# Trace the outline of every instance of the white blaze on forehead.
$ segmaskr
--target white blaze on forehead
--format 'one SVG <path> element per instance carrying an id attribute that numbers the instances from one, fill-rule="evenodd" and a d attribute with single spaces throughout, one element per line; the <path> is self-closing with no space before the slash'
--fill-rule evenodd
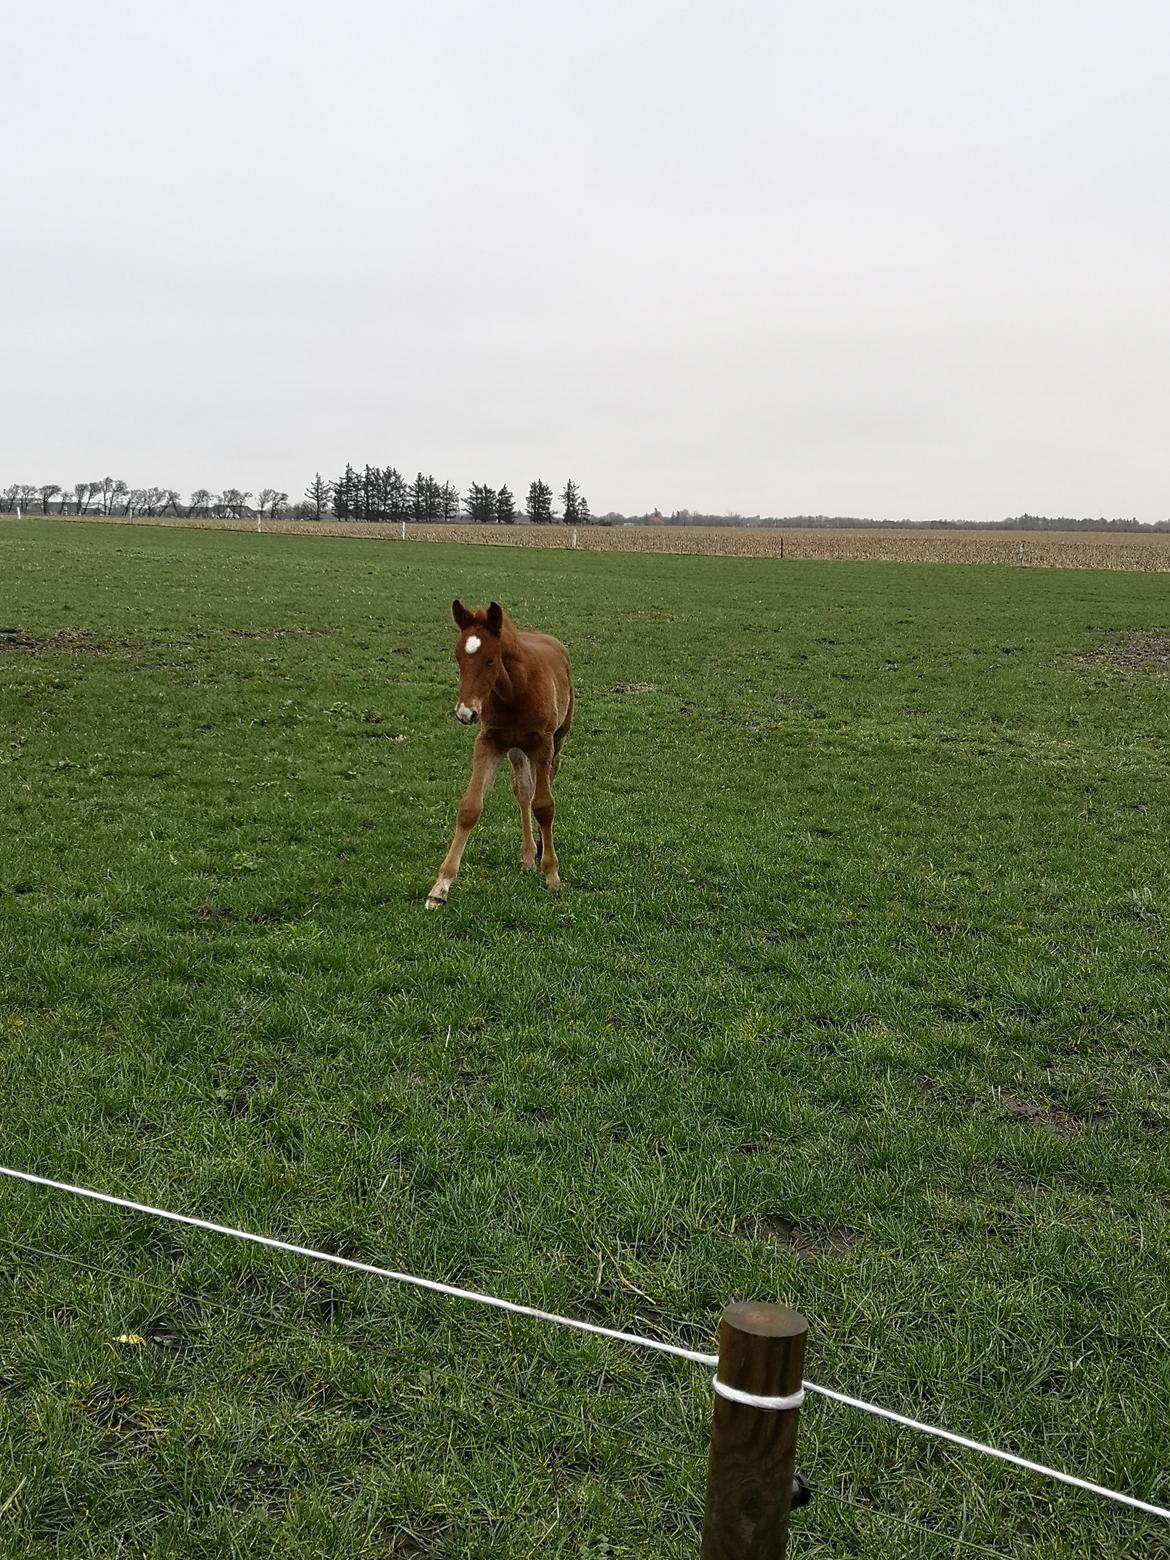
<path id="1" fill-rule="evenodd" d="M 481 642 L 480 638 L 473 634 L 468 636 L 464 644 L 464 649 L 466 653 L 473 654 L 480 648 Z"/>

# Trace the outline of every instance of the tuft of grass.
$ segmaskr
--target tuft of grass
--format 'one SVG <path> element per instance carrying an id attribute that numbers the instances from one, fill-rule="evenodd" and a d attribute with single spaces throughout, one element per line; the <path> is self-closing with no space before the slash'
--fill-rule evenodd
<path id="1" fill-rule="evenodd" d="M 0 530 L 6 632 L 0 641 L 0 1152 L 6 1162 L 544 1306 L 708 1347 L 721 1306 L 743 1295 L 791 1302 L 811 1320 L 810 1377 L 1165 1502 L 1170 1091 L 1167 1084 L 1165 682 L 1157 667 L 1097 666 L 1096 647 L 1165 623 L 1163 591 L 1152 576 L 424 547 L 209 531 L 21 524 Z M 0 1549 L 26 1557 L 249 1555 L 681 1557 L 697 1549 L 709 1391 L 688 1367 L 8 1184 L 0 1187 Z M 823 1494 L 795 1518 L 794 1555 L 950 1555 L 957 1537 L 1003 1554 L 1170 1554 L 1160 1525 L 813 1401 L 802 1415 L 800 1462 Z M 580 705 L 557 786 L 562 896 L 519 873 L 514 803 L 498 784 L 444 912 L 422 912 L 468 769 L 467 737 L 451 720 L 449 601 L 502 599 L 517 619 L 558 633 L 572 653 Z"/>

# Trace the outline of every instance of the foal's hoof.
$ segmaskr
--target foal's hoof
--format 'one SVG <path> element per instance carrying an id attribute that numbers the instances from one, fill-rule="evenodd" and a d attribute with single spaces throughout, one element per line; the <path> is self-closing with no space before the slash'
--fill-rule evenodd
<path id="1" fill-rule="evenodd" d="M 520 858 L 522 870 L 527 872 L 535 870 L 537 859 L 535 852 L 528 854 L 522 852 Z"/>
<path id="2" fill-rule="evenodd" d="M 427 895 L 425 902 L 425 909 L 430 910 L 434 910 L 443 907 L 447 901 L 447 895 L 437 895 L 432 893 Z"/>
<path id="3" fill-rule="evenodd" d="M 544 885 L 547 889 L 555 891 L 560 891 L 562 887 L 562 883 L 558 875 L 555 874 L 544 877 Z"/>

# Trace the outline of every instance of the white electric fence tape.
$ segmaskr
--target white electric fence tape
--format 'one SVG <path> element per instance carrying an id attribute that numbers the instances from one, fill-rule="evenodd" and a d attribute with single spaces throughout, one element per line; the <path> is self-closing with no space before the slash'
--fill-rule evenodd
<path id="1" fill-rule="evenodd" d="M 291 1243 L 38 1175 L 0 1166 L 2 1176 L 302 1257 L 613 1340 L 709 1366 L 718 1366 L 717 1356 L 511 1302 L 507 1300 Z M 1170 1522 L 1170 1510 L 867 1402 L 805 1380 L 801 1391 L 788 1397 L 755 1397 L 714 1379 L 715 1392 L 728 1400 L 767 1410 L 780 1411 L 799 1407 L 806 1393 L 815 1394 L 923 1434 L 935 1436 L 963 1448 L 983 1454 Z"/>

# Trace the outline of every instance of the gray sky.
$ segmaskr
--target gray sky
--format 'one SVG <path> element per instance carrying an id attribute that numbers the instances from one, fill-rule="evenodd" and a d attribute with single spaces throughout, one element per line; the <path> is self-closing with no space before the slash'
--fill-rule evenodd
<path id="1" fill-rule="evenodd" d="M 87 0 L 10 7 L 3 28 L 0 481 L 72 481 L 111 474 L 141 485 L 302 489 L 313 471 L 369 460 L 468 484 L 577 479 L 595 511 L 663 508 L 983 519 L 1021 511 L 1170 517 L 1170 8 L 1162 1 L 746 0 L 687 4 L 674 0 L 379 0 Z"/>

